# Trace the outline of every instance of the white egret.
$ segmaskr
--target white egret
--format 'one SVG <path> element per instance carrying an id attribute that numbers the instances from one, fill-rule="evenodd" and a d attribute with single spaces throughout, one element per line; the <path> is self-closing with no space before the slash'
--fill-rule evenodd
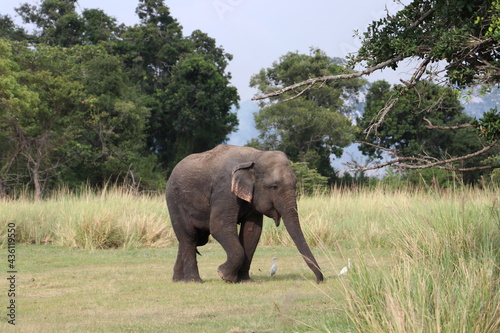
<path id="1" fill-rule="evenodd" d="M 348 265 L 342 268 L 338 275 L 338 276 L 342 276 L 347 274 L 347 273 L 350 268 L 350 258 L 348 258 Z"/>
<path id="2" fill-rule="evenodd" d="M 274 276 L 276 274 L 277 270 L 277 261 L 276 263 L 277 258 L 275 257 L 271 258 L 273 259 L 274 263 L 271 268 L 270 273 L 271 276 Z"/>

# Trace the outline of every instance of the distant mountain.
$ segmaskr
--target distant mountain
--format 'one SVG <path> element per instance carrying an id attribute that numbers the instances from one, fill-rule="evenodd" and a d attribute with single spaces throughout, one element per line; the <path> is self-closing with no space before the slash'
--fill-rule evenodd
<path id="1" fill-rule="evenodd" d="M 239 122 L 238 130 L 228 136 L 229 139 L 227 143 L 233 145 L 239 146 L 243 146 L 249 141 L 253 138 L 255 138 L 258 136 L 258 132 L 255 127 L 254 117 L 254 113 L 260 111 L 257 103 L 250 100 L 247 100 L 240 103 L 240 108 L 236 110 Z"/>
<path id="2" fill-rule="evenodd" d="M 465 111 L 467 114 L 476 118 L 481 118 L 484 112 L 488 111 L 492 108 L 494 108 L 500 105 L 500 88 L 494 87 L 491 92 L 483 96 L 480 96 L 478 91 L 472 95 L 475 97 L 469 97 L 470 101 L 466 98 L 463 99 L 463 104 L 465 108 Z"/>

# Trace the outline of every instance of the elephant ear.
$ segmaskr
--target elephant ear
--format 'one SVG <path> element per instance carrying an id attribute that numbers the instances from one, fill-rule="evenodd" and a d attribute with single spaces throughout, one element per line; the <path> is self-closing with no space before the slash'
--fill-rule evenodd
<path id="1" fill-rule="evenodd" d="M 246 162 L 235 166 L 232 172 L 231 188 L 231 192 L 235 194 L 238 197 L 248 202 L 252 201 L 254 185 L 254 181 L 255 181 L 253 173 L 251 169 L 254 163 L 252 162 Z"/>

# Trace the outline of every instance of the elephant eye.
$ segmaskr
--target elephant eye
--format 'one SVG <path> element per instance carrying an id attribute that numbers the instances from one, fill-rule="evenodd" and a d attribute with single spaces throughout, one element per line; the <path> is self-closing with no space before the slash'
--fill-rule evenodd
<path id="1" fill-rule="evenodd" d="M 277 190 L 278 188 L 278 186 L 274 184 L 268 187 L 272 190 Z"/>

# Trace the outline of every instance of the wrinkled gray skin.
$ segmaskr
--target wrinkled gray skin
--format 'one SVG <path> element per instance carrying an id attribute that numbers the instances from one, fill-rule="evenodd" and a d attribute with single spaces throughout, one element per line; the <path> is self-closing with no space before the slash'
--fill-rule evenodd
<path id="1" fill-rule="evenodd" d="M 314 272 L 317 282 L 323 281 L 323 275 L 305 239 L 299 223 L 295 193 L 296 179 L 286 155 L 278 151 L 260 151 L 252 148 L 221 145 L 209 151 L 188 156 L 175 167 L 167 183 L 166 199 L 173 228 L 179 243 L 178 254 L 174 269 L 173 281 L 192 281 L 201 282 L 196 259 L 197 247 L 206 244 L 210 234 L 221 244 L 227 255 L 227 261 L 218 267 L 219 277 L 228 282 L 244 282 L 251 281 L 249 274 L 251 262 L 262 231 L 263 214 L 272 218 L 278 227 L 282 216 L 287 230 L 310 269 Z M 241 225 L 238 236 L 237 224 Z"/>

